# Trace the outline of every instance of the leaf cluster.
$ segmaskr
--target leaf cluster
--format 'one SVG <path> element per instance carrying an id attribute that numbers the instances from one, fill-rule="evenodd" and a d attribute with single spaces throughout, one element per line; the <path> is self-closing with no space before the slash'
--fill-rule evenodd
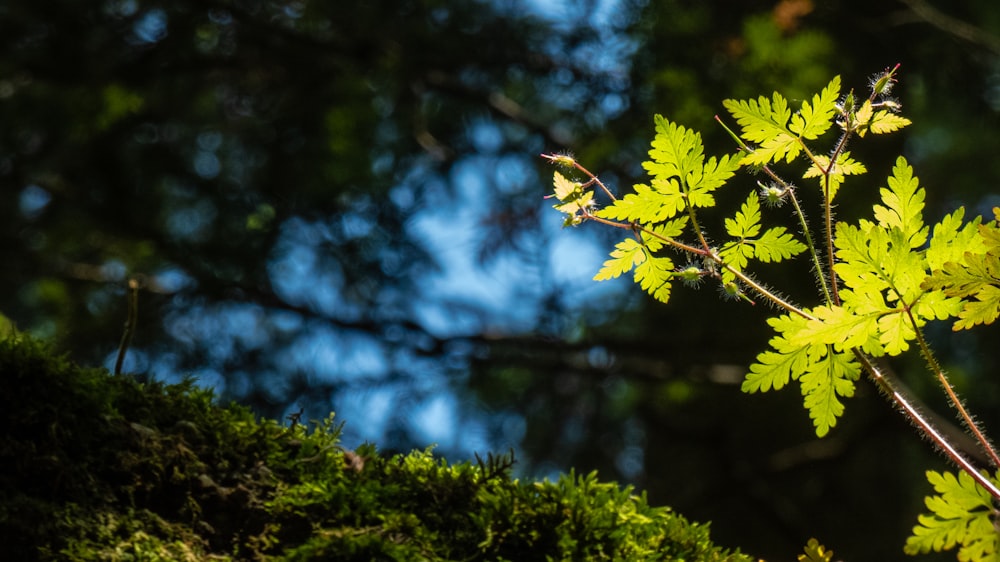
<path id="1" fill-rule="evenodd" d="M 763 299 L 783 310 L 767 321 L 775 333 L 767 349 L 758 355 L 741 385 L 747 394 L 781 389 L 796 381 L 818 437 L 828 434 L 845 411 L 844 399 L 851 397 L 865 371 L 924 433 L 965 470 L 958 475 L 927 473 L 938 494 L 926 500 L 932 515 L 922 516 L 905 550 L 911 553 L 960 547 L 959 560 L 990 560 L 998 554 L 993 502 L 1000 500 L 1000 486 L 962 457 L 874 362 L 876 358 L 898 356 L 916 347 L 971 433 L 997 465 L 1000 457 L 965 409 L 922 335 L 928 322 L 954 320 L 954 331 L 991 323 L 1000 317 L 1000 208 L 994 209 L 994 221 L 984 224 L 978 216 L 966 221 L 961 207 L 931 225 L 924 220 L 926 192 L 904 157 L 897 158 L 869 218 L 833 220 L 833 202 L 847 178 L 868 172 L 846 149 L 849 139 L 894 132 L 910 124 L 887 93 L 895 81 L 895 67 L 873 79 L 871 96 L 859 102 L 851 91 L 842 96 L 839 76 L 794 110 L 782 94 L 722 102 L 739 126 L 738 134 L 727 128 L 741 152 L 707 160 L 698 134 L 656 115 L 656 134 L 645 167 L 652 179 L 599 209 L 591 199 L 589 209 L 579 217 L 628 230 L 631 236 L 618 243 L 594 279 L 605 280 L 633 271 L 635 281 L 661 301 L 669 299 L 671 281 L 711 278 L 720 282 L 726 294 Z M 789 302 L 755 279 L 750 270 L 753 265 L 786 260 L 808 252 L 819 289 L 819 302 L 809 307 Z M 726 237 L 718 246 L 701 228 L 700 215 L 716 205 L 714 193 L 742 167 L 767 178 L 723 224 Z M 825 227 L 818 234 L 825 247 L 816 244 L 793 185 L 773 168 L 804 161 L 803 180 L 818 179 Z M 763 227 L 763 201 L 772 206 L 791 201 L 800 229 L 795 233 L 783 226 Z M 839 135 L 828 154 L 819 154 L 812 145 L 839 128 Z M 833 555 L 811 542 L 802 560 L 828 560 Z M 688 255 L 687 265 L 677 269 L 666 251 Z"/>
<path id="2" fill-rule="evenodd" d="M 959 545 L 958 560 L 964 561 L 994 560 L 1000 551 L 1000 534 L 994 525 L 998 512 L 989 493 L 975 482 L 969 475 L 963 472 L 957 476 L 948 472 L 927 471 L 927 478 L 934 488 L 936 495 L 925 498 L 925 504 L 931 513 L 920 515 L 912 536 L 908 538 L 904 549 L 907 554 L 918 554 L 952 549 Z M 1000 483 L 997 473 L 993 480 Z"/>

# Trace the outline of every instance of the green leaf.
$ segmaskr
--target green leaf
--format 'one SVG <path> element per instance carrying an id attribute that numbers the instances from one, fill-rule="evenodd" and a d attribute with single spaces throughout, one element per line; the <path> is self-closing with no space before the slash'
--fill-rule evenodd
<path id="1" fill-rule="evenodd" d="M 766 96 L 761 96 L 755 100 L 724 100 L 723 105 L 733 116 L 742 129 L 741 136 L 751 142 L 762 143 L 774 137 L 787 134 L 787 124 L 791 115 L 786 99 L 775 91 L 770 101 Z"/>
<path id="2" fill-rule="evenodd" d="M 686 215 L 669 221 L 662 222 L 651 227 L 650 230 L 657 235 L 669 239 L 675 238 L 681 235 L 687 224 L 688 218 Z M 645 240 L 647 245 L 652 251 L 656 251 L 659 247 L 660 240 L 654 237 L 646 235 Z"/>
<path id="3" fill-rule="evenodd" d="M 745 269 L 751 259 L 757 259 L 764 263 L 781 261 L 805 251 L 807 247 L 796 239 L 783 227 L 777 227 L 766 230 L 758 238 L 754 239 L 761 231 L 760 221 L 761 217 L 759 198 L 756 192 L 752 191 L 734 218 L 726 219 L 724 224 L 728 234 L 737 239 L 724 245 L 719 251 L 719 255 L 725 263 L 739 270 Z"/>
<path id="4" fill-rule="evenodd" d="M 839 154 L 836 163 L 829 171 L 829 200 L 832 201 L 840 186 L 848 175 L 859 175 L 867 172 L 866 166 L 850 158 L 850 152 L 846 151 Z M 821 155 L 816 155 L 815 160 L 803 175 L 805 179 L 816 177 L 820 178 L 821 187 L 825 189 L 823 172 L 830 166 L 830 157 Z"/>
<path id="5" fill-rule="evenodd" d="M 986 247 L 981 237 L 977 235 L 981 217 L 976 217 L 971 221 L 963 225 L 964 208 L 960 207 L 953 212 L 945 216 L 939 223 L 934 226 L 930 242 L 926 252 L 926 256 L 929 268 L 933 271 L 941 270 L 947 262 L 958 262 L 962 260 L 966 252 L 985 253 Z"/>
<path id="6" fill-rule="evenodd" d="M 760 222 L 761 218 L 759 198 L 755 192 L 751 192 L 748 198 L 743 204 L 740 210 L 733 219 L 725 219 L 725 224 L 726 232 L 732 237 L 740 239 L 752 238 L 760 232 Z"/>
<path id="7" fill-rule="evenodd" d="M 802 104 L 801 111 L 792 117 L 789 130 L 804 139 L 815 139 L 827 131 L 832 124 L 832 116 L 837 110 L 837 101 L 840 90 L 840 76 L 835 76 L 820 94 L 814 95 L 811 104 L 807 101 Z"/>
<path id="8" fill-rule="evenodd" d="M 712 192 L 731 178 L 741 165 L 739 158 L 727 155 L 717 158 L 711 156 L 706 163 L 700 134 L 673 123 L 659 115 L 655 115 L 656 133 L 650 152 L 651 161 L 644 162 L 643 166 L 653 178 L 652 184 L 658 192 L 682 197 L 681 201 L 672 203 L 677 213 L 687 205 L 694 207 L 710 207 L 716 205 Z"/>
<path id="9" fill-rule="evenodd" d="M 553 175 L 554 190 L 556 196 L 561 202 L 561 204 L 555 205 L 555 209 L 568 215 L 566 221 L 566 225 L 575 225 L 583 220 L 577 214 L 582 211 L 588 209 L 594 205 L 593 191 L 583 192 L 581 183 L 571 181 L 557 171 Z"/>
<path id="10" fill-rule="evenodd" d="M 605 261 L 602 267 L 593 279 L 597 281 L 601 281 L 615 278 L 633 269 L 633 267 L 641 265 L 646 259 L 646 255 L 641 244 L 633 238 L 628 238 L 617 244 L 616 249 L 611 252 L 611 259 Z"/>
<path id="11" fill-rule="evenodd" d="M 765 263 L 781 261 L 799 254 L 807 250 L 807 246 L 798 240 L 783 227 L 775 227 L 767 230 L 756 240 L 752 242 L 755 252 L 756 258 Z"/>
<path id="12" fill-rule="evenodd" d="M 837 352 L 844 352 L 856 347 L 862 348 L 867 346 L 870 339 L 877 336 L 878 314 L 855 314 L 843 306 L 831 306 L 820 306 L 811 310 L 811 315 L 815 318 L 806 321 L 804 326 L 790 341 L 797 345 L 832 345 Z"/>
<path id="13" fill-rule="evenodd" d="M 779 334 L 769 341 L 773 350 L 760 353 L 757 357 L 757 362 L 751 365 L 741 388 L 744 393 L 766 392 L 772 389 L 779 390 L 806 370 L 809 363 L 818 359 L 823 348 L 813 345 L 799 345 L 789 342 L 805 325 L 806 319 L 797 315 L 786 314 L 768 319 L 768 323 Z"/>
<path id="14" fill-rule="evenodd" d="M 723 104 L 736 120 L 742 130 L 741 136 L 751 142 L 759 145 L 742 159 L 742 164 L 763 165 L 783 159 L 790 163 L 802 151 L 797 136 L 788 129 L 788 123 L 791 113 L 784 97 L 775 91 L 771 100 L 763 96 L 755 100 L 725 100 Z"/>
<path id="15" fill-rule="evenodd" d="M 975 294 L 975 300 L 966 301 L 954 326 L 955 330 L 969 329 L 980 324 L 992 324 L 1000 315 L 1000 287 L 993 285 L 984 285 Z"/>
<path id="16" fill-rule="evenodd" d="M 875 134 L 882 134 L 896 131 L 911 124 L 911 120 L 886 110 L 882 110 L 875 113 L 868 125 L 868 129 Z"/>
<path id="17" fill-rule="evenodd" d="M 880 226 L 886 229 L 896 228 L 900 229 L 912 248 L 919 248 L 926 242 L 928 230 L 923 223 L 922 216 L 925 194 L 924 190 L 919 188 L 917 178 L 913 176 L 913 170 L 903 157 L 899 157 L 893 169 L 893 175 L 888 178 L 888 188 L 882 188 L 880 192 L 885 205 L 874 205 L 874 215 Z"/>
<path id="18" fill-rule="evenodd" d="M 554 190 L 556 198 L 561 201 L 565 201 L 571 198 L 572 195 L 582 188 L 580 182 L 574 182 L 563 176 L 560 172 L 556 171 L 553 176 Z"/>
<path id="19" fill-rule="evenodd" d="M 958 559 L 963 561 L 974 560 L 994 560 L 1000 550 L 1000 537 L 992 522 L 993 507 L 992 496 L 968 474 L 962 471 L 957 477 L 949 472 L 942 473 L 927 471 L 927 478 L 938 494 L 925 498 L 925 504 L 931 513 L 918 516 L 918 525 L 913 528 L 913 533 L 906 541 L 904 552 L 911 555 L 949 550 L 959 546 Z M 995 476 L 992 481 L 1000 483 L 1000 479 Z"/>
<path id="20" fill-rule="evenodd" d="M 983 225 L 973 221 L 964 227 L 957 236 L 952 234 L 954 228 L 950 225 L 939 234 L 945 240 L 938 244 L 939 233 L 936 229 L 927 254 L 934 250 L 935 263 L 945 262 L 922 283 L 922 288 L 930 290 L 935 289 L 943 291 L 945 295 L 962 299 L 962 306 L 957 315 L 958 319 L 953 326 L 953 330 L 969 329 L 980 324 L 990 324 L 1000 317 L 1000 229 L 995 222 Z M 977 229 L 971 236 L 969 231 L 974 225 Z M 961 258 L 956 255 L 963 250 Z M 944 261 L 950 258 L 957 261 Z"/>
<path id="21" fill-rule="evenodd" d="M 671 259 L 667 257 L 650 256 L 635 268 L 634 281 L 656 299 L 664 303 L 668 302 L 671 290 L 671 279 L 674 274 L 674 265 Z"/>
<path id="22" fill-rule="evenodd" d="M 700 134 L 670 121 L 660 115 L 655 115 L 654 119 L 656 132 L 649 155 L 652 161 L 643 164 L 649 173 L 655 177 L 663 179 L 675 177 L 684 178 L 695 170 L 700 169 L 704 158 L 703 147 Z"/>
<path id="23" fill-rule="evenodd" d="M 755 252 L 754 247 L 749 241 L 743 240 L 737 240 L 725 244 L 718 252 L 721 261 L 739 271 L 745 270 L 749 263 L 749 260 L 755 258 Z M 732 280 L 727 276 L 725 270 L 723 273 L 727 281 Z"/>
<path id="24" fill-rule="evenodd" d="M 628 194 L 594 213 L 596 216 L 607 219 L 646 223 L 657 223 L 673 217 L 685 208 L 685 199 L 679 188 L 677 179 L 653 181 L 654 188 L 644 184 L 638 184 L 634 186 L 635 193 Z"/>
<path id="25" fill-rule="evenodd" d="M 849 398 L 853 396 L 855 388 L 854 382 L 861 376 L 861 366 L 849 353 L 836 353 L 828 349 L 824 357 L 818 361 L 810 362 L 800 380 L 804 397 L 804 405 L 813 421 L 818 437 L 824 437 L 835 424 L 844 411 L 844 406 L 839 397 Z"/>
<path id="26" fill-rule="evenodd" d="M 916 337 L 917 330 L 930 320 L 941 320 L 960 314 L 961 306 L 956 296 L 958 286 L 979 286 L 980 281 L 970 280 L 967 268 L 952 262 L 944 262 L 942 270 L 929 277 L 929 251 L 923 251 L 929 230 L 923 223 L 924 194 L 905 159 L 899 158 L 888 181 L 888 187 L 881 190 L 882 204 L 874 207 L 875 223 L 863 220 L 856 226 L 841 222 L 837 226 L 835 240 L 837 262 L 834 268 L 844 287 L 841 293 L 844 312 L 821 319 L 825 326 L 810 325 L 803 336 L 808 341 L 819 341 L 836 345 L 838 338 L 873 355 L 898 355 L 909 348 L 909 341 Z M 957 249 L 951 244 L 968 244 L 975 236 L 970 227 L 960 227 L 962 213 L 958 212 L 935 227 L 935 236 L 951 240 L 931 240 L 932 256 L 937 263 L 957 255 Z M 977 312 L 969 312 L 971 318 L 981 318 Z"/>

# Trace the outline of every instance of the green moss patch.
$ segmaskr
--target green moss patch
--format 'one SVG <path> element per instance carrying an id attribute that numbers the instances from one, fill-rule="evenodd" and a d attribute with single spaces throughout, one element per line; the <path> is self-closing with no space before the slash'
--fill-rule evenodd
<path id="1" fill-rule="evenodd" d="M 19 335 L 0 342 L 0 411 L 6 422 L 0 435 L 0 541 L 11 560 L 468 560 L 694 560 L 743 561 L 752 558 L 713 546 L 706 526 L 690 523 L 668 508 L 652 507 L 630 488 L 571 473 L 553 482 L 520 482 L 510 476 L 511 456 L 489 456 L 474 463 L 449 464 L 426 451 L 383 457 L 371 446 L 346 451 L 338 442 L 340 427 L 330 419 L 287 427 L 273 420 L 257 419 L 246 407 L 216 405 L 211 392 L 187 382 L 181 384 L 141 383 L 134 378 L 76 366 L 40 343 Z"/>

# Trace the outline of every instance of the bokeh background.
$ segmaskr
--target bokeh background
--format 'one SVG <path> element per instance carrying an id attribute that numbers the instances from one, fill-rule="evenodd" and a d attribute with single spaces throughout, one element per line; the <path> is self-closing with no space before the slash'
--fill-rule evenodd
<path id="1" fill-rule="evenodd" d="M 745 369 L 768 340 L 767 308 L 720 300 L 715 289 L 677 290 L 669 307 L 656 304 L 626 278 L 599 284 L 590 280 L 618 235 L 592 225 L 565 230 L 547 195 L 553 171 L 537 155 L 568 150 L 620 193 L 640 180 L 655 112 L 702 132 L 710 154 L 732 151 L 732 142 L 714 121 L 724 99 L 782 92 L 796 103 L 841 74 L 846 88 L 864 92 L 872 75 L 901 62 L 896 95 L 914 124 L 904 132 L 851 145 L 871 172 L 843 187 L 837 212 L 848 218 L 871 207 L 897 153 L 907 155 L 929 192 L 927 214 L 932 220 L 963 204 L 970 214 L 986 214 L 1000 199 L 1000 13 L 993 0 L 938 1 L 682 0 L 170 0 L 6 0 L 0 14 L 0 312 L 84 362 L 113 366 L 121 335 L 130 275 L 142 280 L 137 330 L 125 370 L 171 382 L 190 376 L 267 417 L 325 418 L 332 410 L 345 424 L 345 446 L 374 441 L 386 453 L 430 446 L 455 463 L 488 452 L 515 451 L 519 476 L 538 479 L 574 468 L 638 486 L 652 501 L 711 524 L 716 541 L 773 560 L 791 560 L 813 535 L 850 561 L 897 559 L 929 489 L 923 471 L 946 466 L 866 382 L 848 403 L 846 417 L 827 439 L 816 440 L 797 391 L 745 397 L 738 390 Z M 952 377 L 988 430 L 1000 431 L 995 329 L 955 335 L 945 324 L 928 330 Z M 788 268 L 765 268 L 758 273 L 804 304 L 815 298 L 801 259 Z M 932 409 L 947 411 L 917 357 L 903 357 L 892 365 Z M 756 181 L 745 176 L 720 203 L 737 205 Z"/>

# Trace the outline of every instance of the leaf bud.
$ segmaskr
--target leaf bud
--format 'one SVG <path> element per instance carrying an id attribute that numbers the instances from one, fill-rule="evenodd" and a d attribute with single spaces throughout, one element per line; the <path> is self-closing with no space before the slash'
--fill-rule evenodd
<path id="1" fill-rule="evenodd" d="M 894 76 L 900 65 L 898 62 L 892 69 L 888 69 L 882 73 L 873 77 L 871 83 L 871 85 L 873 96 L 880 96 L 889 94 L 896 81 Z"/>
<path id="2" fill-rule="evenodd" d="M 576 163 L 574 158 L 567 154 L 542 154 L 541 156 L 553 164 L 568 167 L 574 167 Z"/>

